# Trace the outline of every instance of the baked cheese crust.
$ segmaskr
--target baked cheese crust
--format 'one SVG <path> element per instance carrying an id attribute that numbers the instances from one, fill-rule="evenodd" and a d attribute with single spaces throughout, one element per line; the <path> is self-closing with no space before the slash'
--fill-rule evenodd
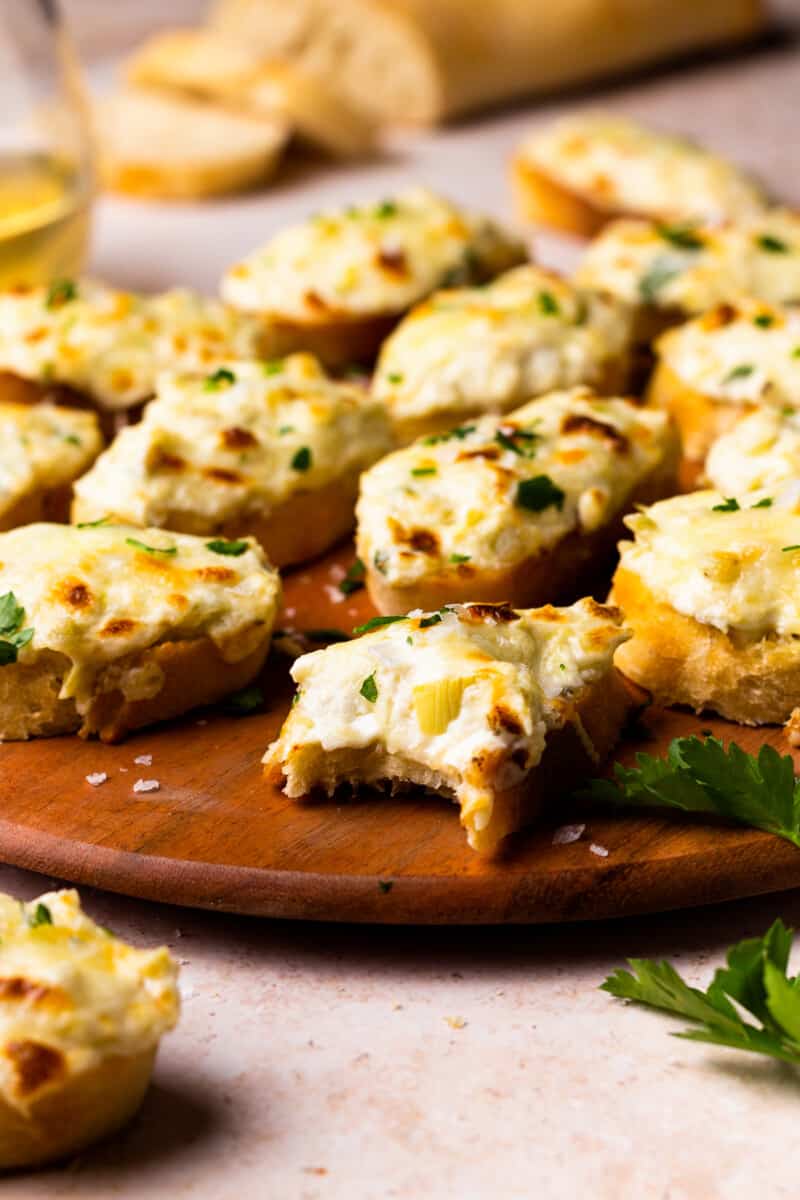
<path id="1" fill-rule="evenodd" d="M 618 386 L 624 386 L 631 331 L 630 309 L 602 292 L 575 289 L 569 282 L 542 268 L 523 265 L 501 276 L 487 286 L 437 292 L 409 314 L 383 346 L 374 379 L 374 393 L 388 405 L 394 422 L 401 429 L 427 424 L 441 426 L 475 413 L 508 411 L 532 397 L 554 389 L 581 384 L 600 385 L 612 377 Z"/>
<path id="2" fill-rule="evenodd" d="M 353 525 L 358 474 L 391 449 L 392 439 L 385 407 L 360 387 L 331 380 L 313 357 L 301 353 L 275 362 L 234 362 L 206 377 L 169 373 L 159 377 L 157 398 L 147 406 L 142 422 L 124 430 L 76 486 L 76 515 L 82 520 L 108 515 L 123 522 L 210 534 L 223 531 L 232 537 L 267 519 L 302 493 L 310 498 L 337 483 L 349 494 L 349 526 L 333 529 L 327 543 L 316 546 L 318 552 Z M 317 527 L 324 531 L 329 514 L 323 503 L 317 515 Z"/>
<path id="3" fill-rule="evenodd" d="M 607 214 L 641 216 L 671 221 L 698 220 L 714 223 L 730 219 L 740 220 L 764 211 L 768 200 L 760 187 L 737 167 L 685 138 L 650 128 L 613 114 L 590 112 L 571 115 L 534 130 L 520 145 L 515 162 L 521 170 L 533 169 Z"/>
<path id="4" fill-rule="evenodd" d="M 736 304 L 745 295 L 774 304 L 790 303 L 800 297 L 800 216 L 787 210 L 773 209 L 765 215 L 718 227 L 667 225 L 638 220 L 621 220 L 611 223 L 587 249 L 574 278 L 579 287 L 604 288 L 627 303 L 679 314 L 698 314 L 721 303 Z"/>
<path id="5" fill-rule="evenodd" d="M 264 333 L 259 322 L 225 308 L 221 303 L 181 289 L 150 296 L 116 290 L 92 280 L 64 281 L 46 287 L 0 292 L 0 370 L 43 385 L 62 385 L 88 396 L 100 408 L 117 412 L 142 402 L 153 394 L 158 373 L 166 369 L 208 372 L 229 358 L 257 358 Z"/>
<path id="6" fill-rule="evenodd" d="M 65 488 L 88 468 L 102 448 L 102 440 L 95 414 L 55 406 L 47 403 L 32 406 L 0 402 L 0 531 L 27 522 L 31 513 L 39 517 L 47 496 Z"/>
<path id="7" fill-rule="evenodd" d="M 546 557 L 570 535 L 588 536 L 613 523 L 628 509 L 644 481 L 661 480 L 661 495 L 674 473 L 679 448 L 668 414 L 621 399 L 601 399 L 585 388 L 545 395 L 504 417 L 482 417 L 444 434 L 425 438 L 382 459 L 362 477 L 358 509 L 357 552 L 367 567 L 370 590 L 379 600 L 381 589 L 433 588 L 428 602 L 467 597 L 501 599 L 487 594 L 486 587 L 509 588 L 509 573 L 526 564 L 517 588 L 535 582 L 537 593 L 543 585 L 530 563 L 540 557 L 548 591 L 541 599 L 558 599 L 555 571 L 546 567 Z"/>
<path id="8" fill-rule="evenodd" d="M 800 479 L 800 412 L 795 408 L 766 406 L 755 411 L 738 422 L 735 427 L 714 442 L 706 460 L 705 473 L 711 487 L 726 495 L 776 488 Z"/>
<path id="9" fill-rule="evenodd" d="M 88 527 L 35 524 L 0 534 L 0 738 L 13 717 L 24 678 L 38 667 L 50 667 L 59 686 L 58 702 L 71 704 L 78 716 L 86 718 L 98 696 L 114 691 L 130 702 L 150 700 L 159 695 L 166 679 L 161 664 L 147 652 L 168 644 L 208 642 L 218 653 L 220 669 L 246 661 L 259 649 L 265 654 L 281 593 L 279 578 L 255 543 L 225 544 L 159 530 L 100 524 Z M 180 712 L 192 707 L 197 680 L 186 679 Z"/>
<path id="10" fill-rule="evenodd" d="M 396 619 L 357 639 L 300 657 L 291 670 L 298 687 L 297 697 L 278 738 L 268 749 L 264 760 L 271 774 L 283 776 L 286 795 L 297 799 L 317 787 L 331 793 L 342 783 L 374 783 L 387 779 L 424 786 L 452 797 L 458 804 L 471 847 L 490 852 L 516 825 L 519 797 L 542 758 L 550 734 L 579 719 L 577 706 L 589 688 L 611 678 L 613 650 L 628 636 L 618 612 L 585 599 L 567 609 L 546 608 L 518 611 L 503 605 L 465 605 Z"/>
<path id="11" fill-rule="evenodd" d="M 400 314 L 441 285 L 485 281 L 527 258 L 523 245 L 487 218 L 466 213 L 448 201 L 420 187 L 383 202 L 323 212 L 285 230 L 226 272 L 221 284 L 222 297 L 235 308 L 303 325 Z"/>

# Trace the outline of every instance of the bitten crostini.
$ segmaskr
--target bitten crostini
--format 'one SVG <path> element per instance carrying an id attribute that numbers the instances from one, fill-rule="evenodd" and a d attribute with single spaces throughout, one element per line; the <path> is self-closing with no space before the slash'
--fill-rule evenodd
<path id="1" fill-rule="evenodd" d="M 382 347 L 373 383 L 373 393 L 387 404 L 399 442 L 404 443 L 424 434 L 441 432 L 468 419 L 489 412 L 505 413 L 539 394 L 584 383 L 608 395 L 626 389 L 630 372 L 631 314 L 629 307 L 602 292 L 577 289 L 567 280 L 542 268 L 525 264 L 506 273 L 484 287 L 439 291 L 410 312 Z"/>
<path id="2" fill-rule="evenodd" d="M 306 349 L 328 365 L 336 367 L 374 359 L 384 338 L 404 313 L 430 293 L 443 286 L 484 282 L 528 258 L 523 244 L 488 218 L 469 213 L 425 189 L 417 188 L 381 202 L 322 212 L 286 229 L 226 272 L 220 288 L 225 301 L 235 308 L 262 318 L 275 356 Z"/>
<path id="3" fill-rule="evenodd" d="M 137 1110 L 149 1084 L 160 1038 L 175 1026 L 179 1015 L 178 966 L 164 946 L 154 950 L 135 949 L 84 915 L 76 891 L 62 889 L 24 903 L 0 893 L 0 1169 L 35 1167 L 77 1152 L 123 1126 Z"/>
<path id="4" fill-rule="evenodd" d="M 254 541 L 207 540 L 175 533 L 100 523 L 91 527 L 33 524 L 0 535 L 0 741 L 75 732 L 113 742 L 131 730 L 162 721 L 217 700 L 251 683 L 265 662 L 281 591 L 280 579 Z"/>
<path id="5" fill-rule="evenodd" d="M 393 441 L 385 407 L 359 386 L 331 380 L 312 356 L 300 354 L 269 362 L 233 362 L 208 376 L 165 374 L 160 377 L 157 398 L 148 405 L 141 423 L 124 430 L 76 486 L 73 520 L 84 523 L 104 516 L 127 523 L 226 538 L 256 537 L 272 563 L 280 567 L 308 560 L 324 551 L 353 529 L 359 474 L 392 448 Z"/>
<path id="6" fill-rule="evenodd" d="M 96 414 L 47 404 L 29 405 L 0 402 L 0 532 L 36 521 L 68 521 L 73 482 L 88 468 L 102 449 L 103 444 Z"/>
<path id="7" fill-rule="evenodd" d="M 615 743 L 633 702 L 612 664 L 613 652 L 628 636 L 618 611 L 585 598 L 569 608 L 513 609 L 506 605 L 469 604 L 369 622 L 362 637 L 297 658 L 291 670 L 298 687 L 295 703 L 264 759 L 268 777 L 281 782 L 288 797 L 299 799 L 319 789 L 332 795 L 340 785 L 414 786 L 429 789 L 457 802 L 470 846 L 483 854 L 495 851 L 504 837 L 534 820 L 545 798 L 544 779 L 567 792 L 585 772 L 594 771 Z"/>
<path id="8" fill-rule="evenodd" d="M 367 586 L 373 603 L 383 614 L 459 601 L 504 599 L 521 606 L 572 600 L 597 586 L 604 592 L 603 574 L 612 568 L 616 542 L 623 532 L 621 517 L 638 503 L 647 503 L 675 491 L 679 441 L 668 415 L 623 399 L 601 398 L 584 388 L 542 396 L 505 417 L 482 417 L 443 434 L 426 437 L 380 461 L 362 476 L 358 506 L 357 551 L 365 566 Z"/>
<path id="9" fill-rule="evenodd" d="M 795 487 L 778 494 L 753 493 L 728 496 L 709 490 L 667 499 L 625 519 L 635 538 L 620 545 L 620 559 L 609 600 L 621 607 L 634 636 L 617 651 L 616 666 L 634 682 L 650 691 L 658 704 L 689 706 L 698 712 L 709 709 L 736 722 L 753 725 L 785 722 L 800 703 L 800 518 Z"/>

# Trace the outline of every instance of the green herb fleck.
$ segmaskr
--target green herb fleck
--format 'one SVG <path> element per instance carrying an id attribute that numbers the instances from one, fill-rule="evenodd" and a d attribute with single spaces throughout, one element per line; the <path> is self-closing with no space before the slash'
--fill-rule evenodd
<path id="1" fill-rule="evenodd" d="M 295 471 L 304 472 L 310 468 L 312 461 L 312 453 L 309 447 L 305 446 L 298 449 L 291 460 L 291 466 Z"/>
<path id="2" fill-rule="evenodd" d="M 555 297 L 551 292 L 543 290 L 538 293 L 537 300 L 539 311 L 546 316 L 555 316 L 560 314 L 560 307 Z"/>
<path id="3" fill-rule="evenodd" d="M 280 358 L 277 359 L 267 360 L 262 363 L 262 369 L 265 376 L 271 376 L 282 373 L 284 366 L 284 360 Z"/>
<path id="4" fill-rule="evenodd" d="M 290 433 L 295 431 L 295 427 L 290 425 L 283 425 L 279 427 L 278 432 L 279 436 L 283 436 Z"/>
<path id="5" fill-rule="evenodd" d="M 387 380 L 391 383 L 396 385 L 402 383 L 404 379 L 404 374 L 396 372 L 391 372 L 387 374 Z"/>
<path id="6" fill-rule="evenodd" d="M 722 503 L 713 506 L 711 511 L 727 513 L 730 512 L 735 512 L 740 510 L 740 506 L 737 499 L 733 497 L 725 497 Z"/>
<path id="7" fill-rule="evenodd" d="M 76 300 L 78 296 L 78 288 L 74 281 L 67 279 L 61 279 L 53 282 L 49 287 L 45 301 L 47 309 L 51 310 L 62 307 L 66 303 Z"/>
<path id="8" fill-rule="evenodd" d="M 31 928 L 35 928 L 40 926 L 53 924 L 52 916 L 49 907 L 42 902 L 38 902 L 32 914 L 28 915 L 28 923 Z"/>
<path id="9" fill-rule="evenodd" d="M 357 635 L 365 634 L 374 630 L 406 619 L 404 615 L 384 615 L 371 618 L 366 622 L 361 625 L 354 627 L 353 633 Z"/>
<path id="10" fill-rule="evenodd" d="M 0 596 L 0 666 L 8 665 L 17 661 L 19 651 L 31 641 L 33 636 L 33 628 L 20 628 L 24 619 L 25 611 L 23 607 L 19 605 L 13 591 Z"/>
<path id="11" fill-rule="evenodd" d="M 771 507 L 773 504 L 773 499 L 770 497 L 764 497 L 758 502 L 751 506 L 751 508 L 756 509 L 765 509 Z"/>
<path id="12" fill-rule="evenodd" d="M 82 444 L 81 439 L 77 435 L 73 434 L 64 435 L 64 441 L 69 444 L 80 447 Z"/>
<path id="13" fill-rule="evenodd" d="M 96 528 L 108 524 L 110 518 L 106 516 L 97 520 L 89 522 L 78 523 L 76 527 L 77 529 Z"/>
<path id="14" fill-rule="evenodd" d="M 475 431 L 476 427 L 473 423 L 473 425 L 458 426 L 444 433 L 430 435 L 422 439 L 422 445 L 434 445 L 446 442 L 454 439 L 459 440 L 463 440 L 470 434 Z"/>
<path id="15" fill-rule="evenodd" d="M 206 548 L 215 553 L 220 555 L 238 557 L 245 553 L 249 547 L 249 543 L 245 540 L 237 540 L 215 539 L 206 543 Z"/>
<path id="16" fill-rule="evenodd" d="M 529 479 L 523 480 L 518 483 L 515 499 L 517 505 L 535 512 L 540 512 L 551 506 L 563 509 L 565 494 L 547 475 L 539 475 Z"/>
<path id="17" fill-rule="evenodd" d="M 356 558 L 347 571 L 344 577 L 338 586 L 340 591 L 344 596 L 348 596 L 364 587 L 364 578 L 366 570 L 365 565 L 360 558 Z"/>
<path id="18" fill-rule="evenodd" d="M 786 546 L 782 548 L 782 552 L 788 552 L 800 550 L 800 544 L 794 544 L 792 545 Z"/>
<path id="19" fill-rule="evenodd" d="M 393 885 L 393 881 L 379 880 L 378 885 L 379 891 L 383 894 L 387 894 L 392 891 Z"/>
<path id="20" fill-rule="evenodd" d="M 231 370 L 222 366 L 204 380 L 204 390 L 209 391 L 216 391 L 225 386 L 232 386 L 236 381 L 236 376 Z"/>
<path id="21" fill-rule="evenodd" d="M 723 384 L 727 384 L 736 380 L 746 378 L 752 375 L 755 369 L 752 364 L 739 364 L 733 368 L 722 380 Z"/>
<path id="22" fill-rule="evenodd" d="M 449 562 L 455 564 L 462 564 L 470 561 L 471 556 L 457 553 L 452 553 L 449 558 Z"/>
<path id="23" fill-rule="evenodd" d="M 228 696 L 224 703 L 225 710 L 234 715 L 247 715 L 262 707 L 264 703 L 264 695 L 262 689 L 257 685 L 251 685 Z"/>
<path id="24" fill-rule="evenodd" d="M 306 631 L 306 636 L 313 641 L 332 643 L 338 643 L 348 641 L 350 636 L 340 629 L 327 628 L 321 629 L 314 629 Z"/>
<path id="25" fill-rule="evenodd" d="M 641 300 L 648 304 L 658 304 L 660 293 L 664 287 L 681 273 L 681 269 L 673 264 L 669 259 L 657 258 L 652 265 L 639 280 L 638 290 Z"/>
<path id="26" fill-rule="evenodd" d="M 375 703 L 378 697 L 378 690 L 375 678 L 374 672 L 364 679 L 359 690 L 360 695 L 370 703 Z"/>
<path id="27" fill-rule="evenodd" d="M 774 323 L 775 319 L 773 315 L 768 313 L 758 313 L 753 319 L 753 324 L 761 328 L 770 328 Z"/>
<path id="28" fill-rule="evenodd" d="M 675 247 L 684 250 L 701 250 L 705 243 L 695 230 L 689 225 L 668 225 L 660 224 L 655 228 L 658 235 Z"/>
<path id="29" fill-rule="evenodd" d="M 495 441 L 505 449 L 523 457 L 533 457 L 534 450 L 530 449 L 526 450 L 517 443 L 520 441 L 532 443 L 538 440 L 538 435 L 528 430 L 519 430 L 512 427 L 498 428 L 495 432 Z"/>
<path id="30" fill-rule="evenodd" d="M 379 219 L 386 219 L 397 215 L 398 211 L 398 206 L 395 201 L 385 200 L 374 208 L 374 216 Z"/>
<path id="31" fill-rule="evenodd" d="M 411 475 L 416 477 L 436 475 L 437 471 L 436 467 L 430 466 L 432 467 L 419 467 L 411 469 Z"/>
<path id="32" fill-rule="evenodd" d="M 786 242 L 770 234 L 763 234 L 757 236 L 755 240 L 759 248 L 767 252 L 784 254 L 789 252 L 790 247 Z"/>
<path id="33" fill-rule="evenodd" d="M 165 547 L 151 547 L 136 539 L 128 537 L 125 540 L 127 544 L 141 551 L 151 554 L 159 554 L 167 556 L 173 556 L 177 555 L 177 546 Z"/>

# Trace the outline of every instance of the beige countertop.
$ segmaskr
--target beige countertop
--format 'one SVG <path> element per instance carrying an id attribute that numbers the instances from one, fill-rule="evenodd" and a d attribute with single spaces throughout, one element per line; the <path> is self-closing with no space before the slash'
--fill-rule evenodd
<path id="1" fill-rule="evenodd" d="M 12 1179 L 4 1187 L 17 1200 L 164 1197 L 197 1200 L 473 1200 L 537 1197 L 541 1200 L 737 1200 L 798 1196 L 796 1133 L 800 1103 L 800 1077 L 786 1066 L 670 1039 L 671 1020 L 622 1006 L 597 989 L 603 978 L 627 956 L 670 957 L 692 982 L 707 982 L 728 943 L 765 929 L 775 916 L 800 922 L 800 893 L 633 921 L 583 926 L 456 930 L 343 927 L 258 921 L 172 909 L 84 891 L 85 906 L 97 919 L 140 944 L 166 941 L 183 964 L 184 1018 L 163 1046 L 153 1088 L 131 1129 L 60 1170 Z M 510 217 L 504 164 L 522 129 L 558 108 L 550 105 L 481 120 L 397 146 L 383 162 L 344 169 L 298 169 L 265 194 L 205 205 L 148 206 L 108 199 L 99 205 L 92 269 L 118 282 L 148 288 L 187 282 L 212 291 L 222 267 L 289 218 L 337 201 L 382 196 L 416 178 L 474 205 Z M 783 198 L 800 206 L 800 51 L 784 44 L 599 93 L 592 100 L 700 137 L 759 171 Z M 29 897 L 51 883 L 6 867 L 0 870 L 0 888 Z M 542 257 L 564 264 L 573 252 L 567 243 L 537 238 Z"/>

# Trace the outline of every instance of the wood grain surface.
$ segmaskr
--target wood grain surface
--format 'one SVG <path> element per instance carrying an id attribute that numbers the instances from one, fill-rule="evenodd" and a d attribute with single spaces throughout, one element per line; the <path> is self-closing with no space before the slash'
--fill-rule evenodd
<path id="1" fill-rule="evenodd" d="M 135 736 L 115 747 L 68 737 L 0 745 L 0 860 L 53 876 L 153 900 L 274 917 L 423 924 L 537 922 L 600 918 L 708 903 L 800 885 L 800 851 L 776 837 L 719 823 L 582 810 L 554 795 L 542 826 L 513 838 L 501 858 L 486 861 L 469 850 L 453 804 L 423 795 L 366 794 L 343 802 L 294 803 L 264 781 L 259 759 L 280 725 L 291 695 L 286 658 L 275 654 L 262 676 L 267 709 L 244 718 L 208 710 Z M 364 590 L 344 599 L 337 585 L 353 556 L 349 546 L 286 578 L 283 628 L 348 630 L 372 613 Z M 629 762 L 638 748 L 660 754 L 672 736 L 708 729 L 753 751 L 766 739 L 786 752 L 781 730 L 747 730 L 717 719 L 651 708 L 617 756 Z M 553 845 L 553 829 L 572 820 L 587 823 L 583 837 L 570 845 Z M 158 791 L 134 793 L 138 779 L 159 780 Z M 84 777 L 106 771 L 108 781 L 95 788 Z M 607 857 L 593 853 L 591 844 L 608 849 Z M 152 754 L 152 764 L 134 762 Z"/>

